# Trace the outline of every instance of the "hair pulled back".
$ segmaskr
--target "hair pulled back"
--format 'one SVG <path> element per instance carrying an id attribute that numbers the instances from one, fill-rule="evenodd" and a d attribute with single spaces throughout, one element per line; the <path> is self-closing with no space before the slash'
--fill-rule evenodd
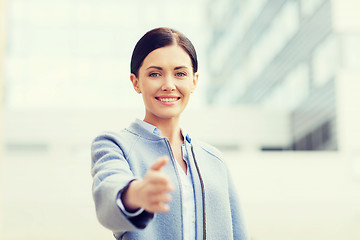
<path id="1" fill-rule="evenodd" d="M 147 32 L 137 43 L 134 48 L 131 60 L 131 73 L 135 74 L 136 77 L 138 77 L 139 68 L 141 67 L 143 62 L 147 55 L 156 49 L 172 45 L 177 45 L 183 48 L 188 54 L 191 60 L 192 64 L 193 72 L 197 72 L 198 68 L 197 55 L 194 47 L 190 40 L 186 36 L 179 32 L 173 29 L 169 28 L 161 27 L 163 28 L 156 28 Z"/>

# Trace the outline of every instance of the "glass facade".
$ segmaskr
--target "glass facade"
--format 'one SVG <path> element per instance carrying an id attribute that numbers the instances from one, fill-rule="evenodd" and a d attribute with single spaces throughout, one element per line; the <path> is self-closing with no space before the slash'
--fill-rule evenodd
<path id="1" fill-rule="evenodd" d="M 248 58 L 249 59 L 248 68 L 249 73 L 248 73 L 247 77 L 254 80 L 262 73 L 264 68 L 274 59 L 294 35 L 298 29 L 299 25 L 298 9 L 296 2 L 292 1 L 285 3 L 281 8 L 276 16 L 272 20 L 268 28 L 267 27 L 259 38 L 258 41 L 252 48 Z"/>
<path id="2" fill-rule="evenodd" d="M 314 87 L 319 87 L 323 86 L 327 82 L 335 77 L 336 71 L 339 64 L 339 58 L 338 54 L 339 50 L 339 46 L 335 35 L 330 35 L 324 40 L 319 45 L 314 51 L 312 58 L 313 79 Z"/>
<path id="3" fill-rule="evenodd" d="M 212 82 L 214 82 L 213 89 L 209 89 L 208 100 L 211 104 L 255 105 L 270 109 L 287 111 L 291 122 L 290 130 L 293 140 L 286 145 L 275 149 L 310 150 L 336 150 L 336 119 L 335 78 L 340 65 L 341 48 L 332 24 L 332 8 L 330 0 L 307 1 L 303 0 L 270 0 L 268 1 L 244 1 L 233 18 L 231 31 L 220 34 L 216 30 L 212 33 L 216 42 L 225 43 L 223 48 L 221 43 L 209 51 L 209 69 L 214 71 Z M 317 132 L 327 136 L 321 138 L 321 144 L 310 135 L 318 136 Z M 222 83 L 218 85 L 216 83 L 220 76 L 226 76 Z M 355 62 L 351 57 L 347 56 L 348 61 Z M 234 31 L 236 25 L 240 30 Z M 262 149 L 272 149 L 267 146 Z M 319 108 L 319 112 L 312 110 Z M 298 140 L 302 144 L 297 144 Z"/>
<path id="4" fill-rule="evenodd" d="M 300 3 L 300 7 L 302 16 L 304 17 L 308 17 L 314 14 L 314 13 L 324 1 L 325 0 L 301 0 Z"/>
<path id="5" fill-rule="evenodd" d="M 201 11 L 198 11 L 200 3 L 192 4 L 192 8 L 187 8 L 186 2 L 163 4 L 159 7 L 160 2 L 151 2 L 142 1 L 140 6 L 138 1 L 126 2 L 110 0 L 102 1 L 71 1 L 67 0 L 58 2 L 39 0 L 10 0 L 8 4 L 8 44 L 6 54 L 6 77 L 7 81 L 6 106 L 11 109 L 24 108 L 82 108 L 138 106 L 141 102 L 133 91 L 129 78 L 129 69 L 131 53 L 136 41 L 149 29 L 161 26 L 170 26 L 184 32 L 194 43 L 198 51 L 202 52 L 200 41 L 205 37 Z M 184 17 L 183 11 L 189 16 L 197 17 Z M 141 15 L 141 9 L 146 9 Z"/>
<path id="6" fill-rule="evenodd" d="M 308 97 L 309 93 L 309 71 L 306 63 L 300 63 L 297 67 L 290 72 L 278 85 L 273 88 L 271 93 L 264 99 L 262 104 L 266 107 L 272 109 L 277 108 L 285 110 L 290 111 L 294 110 L 298 106 Z"/>

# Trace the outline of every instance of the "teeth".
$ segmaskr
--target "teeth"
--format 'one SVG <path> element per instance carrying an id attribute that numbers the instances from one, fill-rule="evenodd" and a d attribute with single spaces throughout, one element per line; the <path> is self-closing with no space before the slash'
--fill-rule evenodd
<path id="1" fill-rule="evenodd" d="M 177 100 L 177 98 L 159 98 L 160 101 L 165 102 L 172 102 Z"/>

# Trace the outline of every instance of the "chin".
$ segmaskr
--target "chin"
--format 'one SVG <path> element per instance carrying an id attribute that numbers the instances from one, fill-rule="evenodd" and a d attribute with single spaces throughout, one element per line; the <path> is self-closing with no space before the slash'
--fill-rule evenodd
<path id="1" fill-rule="evenodd" d="M 167 112 L 161 111 L 163 112 L 159 112 L 155 114 L 154 115 L 158 118 L 163 119 L 167 119 L 176 118 L 180 117 L 181 113 L 181 112 L 176 111 L 178 112 L 166 111 Z"/>
<path id="2" fill-rule="evenodd" d="M 160 119 L 164 119 L 179 118 L 181 115 L 184 109 L 179 107 L 160 109 L 162 108 L 148 108 L 147 111 L 147 115 L 151 116 L 151 115 L 155 118 Z"/>
<path id="3" fill-rule="evenodd" d="M 158 118 L 164 119 L 168 119 L 179 118 L 180 116 L 180 114 L 160 114 L 162 115 L 157 115 Z"/>

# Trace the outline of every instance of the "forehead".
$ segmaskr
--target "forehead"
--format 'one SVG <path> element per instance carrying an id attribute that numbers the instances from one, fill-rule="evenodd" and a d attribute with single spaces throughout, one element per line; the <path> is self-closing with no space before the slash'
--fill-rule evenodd
<path id="1" fill-rule="evenodd" d="M 150 52 L 144 60 L 142 65 L 145 69 L 149 66 L 165 66 L 163 67 L 169 66 L 167 67 L 184 66 L 191 67 L 191 61 L 190 57 L 186 51 L 181 47 L 177 45 L 173 45 L 169 46 L 163 47 Z"/>

